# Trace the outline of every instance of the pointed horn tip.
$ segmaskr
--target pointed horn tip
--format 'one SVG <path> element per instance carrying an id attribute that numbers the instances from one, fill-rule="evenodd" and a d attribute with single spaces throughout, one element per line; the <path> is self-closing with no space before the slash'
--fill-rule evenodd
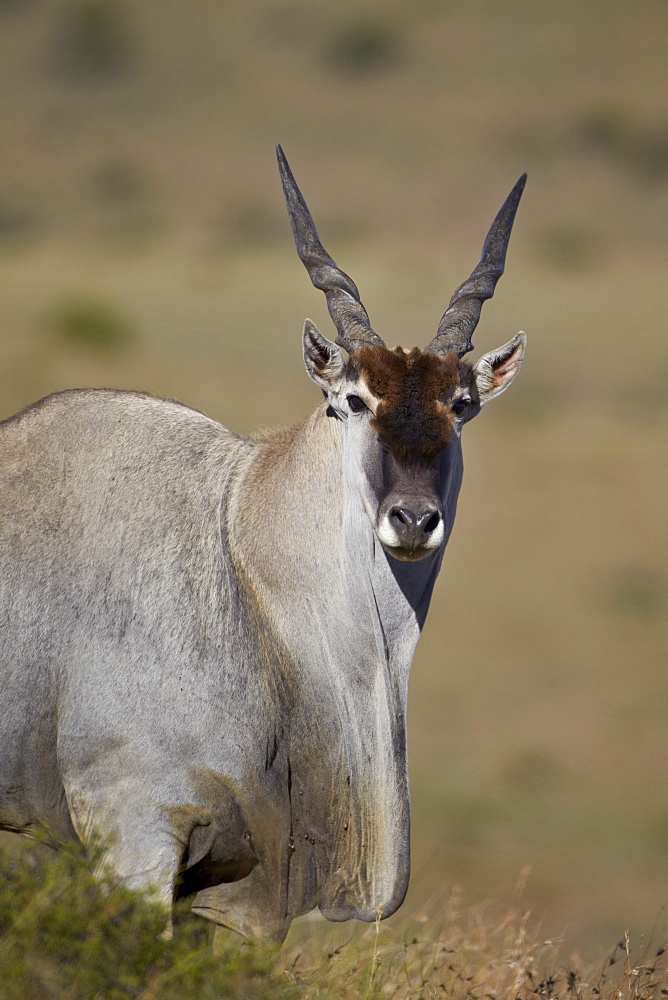
<path id="1" fill-rule="evenodd" d="M 280 144 L 276 144 L 276 156 L 280 174 L 282 179 L 290 175 L 291 171 L 286 157 Z"/>
<path id="2" fill-rule="evenodd" d="M 512 190 L 511 195 L 513 195 L 519 200 L 524 191 L 526 184 L 528 174 L 525 171 L 519 178 Z"/>
<path id="3" fill-rule="evenodd" d="M 297 187 L 295 179 L 285 154 L 280 144 L 276 144 L 276 154 L 280 179 L 287 198 L 287 191 L 289 187 Z"/>
<path id="4" fill-rule="evenodd" d="M 500 211 L 500 214 L 509 209 L 514 213 L 518 206 L 524 191 L 527 179 L 527 174 L 525 171 L 519 178 L 508 195 Z"/>

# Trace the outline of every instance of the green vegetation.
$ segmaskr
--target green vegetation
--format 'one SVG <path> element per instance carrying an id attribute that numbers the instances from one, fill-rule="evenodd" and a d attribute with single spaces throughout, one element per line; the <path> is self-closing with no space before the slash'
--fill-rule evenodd
<path id="1" fill-rule="evenodd" d="M 0 997 L 4 1000 L 172 1000 L 369 1000 L 384 997 L 412 1000 L 442 997 L 452 1000 L 556 1000 L 566 996 L 579 1000 L 659 1000 L 668 993 L 663 948 L 646 946 L 636 955 L 625 936 L 600 968 L 589 970 L 558 960 L 560 941 L 543 940 L 519 904 L 495 921 L 480 908 L 466 911 L 456 895 L 444 901 L 430 919 L 423 912 L 391 929 L 382 924 L 332 926 L 305 920 L 296 925 L 287 943 L 278 953 L 253 945 L 188 913 L 184 902 L 176 911 L 173 936 L 165 939 L 166 911 L 107 879 L 94 878 L 80 848 L 62 843 L 57 853 L 42 844 L 12 855 L 0 851 Z"/>
<path id="2" fill-rule="evenodd" d="M 127 322 L 114 305 L 88 296 L 74 297 L 62 302 L 53 309 L 47 319 L 47 324 L 62 341 L 72 347 L 105 351 L 113 351 L 124 345 L 130 337 L 130 330 Z"/>
<path id="3" fill-rule="evenodd" d="M 336 69 L 345 74 L 371 73 L 389 68 L 397 59 L 397 40 L 389 30 L 383 20 L 367 21 L 350 24 L 332 39 L 329 54 L 330 62 Z"/>
<path id="4" fill-rule="evenodd" d="M 80 849 L 63 844 L 57 852 L 43 845 L 11 857 L 0 852 L 0 997 L 4 1000 L 123 1000 L 140 997 L 144 1000 L 170 1000 L 245 997 L 261 1000 L 289 996 L 285 984 L 271 971 L 269 954 L 238 939 L 216 955 L 211 946 L 212 928 L 204 921 L 177 909 L 173 939 L 165 941 L 163 933 L 168 919 L 164 909 L 116 885 L 110 878 L 95 879 Z"/>
<path id="5" fill-rule="evenodd" d="M 579 128 L 580 139 L 600 155 L 634 173 L 639 181 L 664 183 L 668 175 L 668 127 L 664 124 L 657 126 L 646 126 L 621 109 L 604 108 L 595 110 L 584 116 Z"/>
<path id="6" fill-rule="evenodd" d="M 119 9 L 119 5 L 108 0 L 91 0 L 87 2 L 70 4 L 62 12 L 62 21 L 56 31 L 55 46 L 55 64 L 63 74 L 75 80 L 103 79 L 117 75 L 125 68 L 128 58 L 128 37 Z"/>

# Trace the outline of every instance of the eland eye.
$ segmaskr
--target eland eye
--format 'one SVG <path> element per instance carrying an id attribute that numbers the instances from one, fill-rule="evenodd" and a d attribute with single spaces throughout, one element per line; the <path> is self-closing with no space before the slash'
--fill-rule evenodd
<path id="1" fill-rule="evenodd" d="M 363 400 L 357 395 L 350 395 L 346 397 L 351 410 L 355 413 L 359 413 L 367 409 L 367 407 Z"/>
<path id="2" fill-rule="evenodd" d="M 471 400 L 469 398 L 465 397 L 459 399 L 452 403 L 451 408 L 452 412 L 457 416 L 461 416 L 465 411 L 467 407 Z"/>

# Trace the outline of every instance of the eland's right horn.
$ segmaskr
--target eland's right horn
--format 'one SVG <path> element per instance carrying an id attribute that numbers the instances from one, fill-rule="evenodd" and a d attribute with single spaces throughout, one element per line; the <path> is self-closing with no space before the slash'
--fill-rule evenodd
<path id="1" fill-rule="evenodd" d="M 350 277 L 337 267 L 334 261 L 321 244 L 314 222 L 280 145 L 277 145 L 277 157 L 283 190 L 298 255 L 306 268 L 314 286 L 325 292 L 329 312 L 338 332 L 336 342 L 350 353 L 356 352 L 365 344 L 385 346 L 383 341 L 371 328 L 368 315 L 361 301 L 357 287 Z"/>

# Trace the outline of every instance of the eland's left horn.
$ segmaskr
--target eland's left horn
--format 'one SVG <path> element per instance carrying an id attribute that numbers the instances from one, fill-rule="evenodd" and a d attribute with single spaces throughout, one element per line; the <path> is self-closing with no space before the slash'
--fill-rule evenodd
<path id="1" fill-rule="evenodd" d="M 468 279 L 457 288 L 450 301 L 448 308 L 441 319 L 436 335 L 429 344 L 425 351 L 439 355 L 452 351 L 460 358 L 473 348 L 471 337 L 478 323 L 483 302 L 493 296 L 496 284 L 503 273 L 507 248 L 517 208 L 524 189 L 527 177 L 526 173 L 520 177 L 494 220 L 485 240 L 480 261 Z"/>

